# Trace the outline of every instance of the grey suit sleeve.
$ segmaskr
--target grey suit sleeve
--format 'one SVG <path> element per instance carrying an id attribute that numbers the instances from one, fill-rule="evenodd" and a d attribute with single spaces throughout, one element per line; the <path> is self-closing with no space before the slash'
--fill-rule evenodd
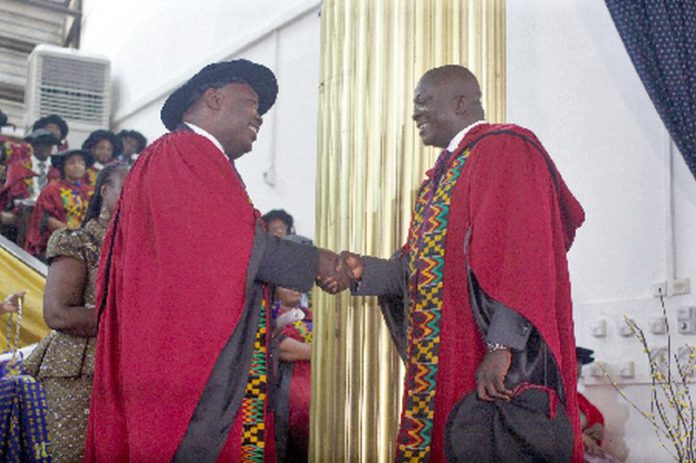
<path id="1" fill-rule="evenodd" d="M 488 342 L 501 344 L 509 347 L 513 350 L 521 351 L 525 349 L 529 337 L 532 330 L 532 325 L 525 317 L 497 301 L 493 301 L 493 312 L 485 339 Z"/>
<path id="2" fill-rule="evenodd" d="M 382 296 L 402 296 L 405 280 L 403 262 L 398 256 L 390 259 L 384 259 L 367 256 L 363 256 L 364 269 L 361 280 L 357 286 L 352 289 L 352 294 L 356 296 L 367 296 L 371 295 Z"/>
<path id="3" fill-rule="evenodd" d="M 311 290 L 318 271 L 318 249 L 312 246 L 300 244 L 268 235 L 261 231 L 257 230 L 254 237 L 255 245 L 261 244 L 263 250 L 255 277 L 255 280 L 273 284 L 303 292 Z"/>

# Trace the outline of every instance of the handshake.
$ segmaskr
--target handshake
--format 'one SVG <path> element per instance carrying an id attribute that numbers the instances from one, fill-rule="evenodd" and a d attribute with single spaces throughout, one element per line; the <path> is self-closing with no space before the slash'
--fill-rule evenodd
<path id="1" fill-rule="evenodd" d="M 318 286 L 327 293 L 336 294 L 344 290 L 362 278 L 363 268 L 363 260 L 359 255 L 346 251 L 337 254 L 329 250 L 323 249 L 319 249 L 319 267 L 318 274 L 315 281 Z"/>

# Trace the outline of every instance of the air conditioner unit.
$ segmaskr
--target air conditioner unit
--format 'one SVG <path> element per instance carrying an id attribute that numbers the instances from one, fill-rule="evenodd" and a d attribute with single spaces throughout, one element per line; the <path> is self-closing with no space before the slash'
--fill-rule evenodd
<path id="1" fill-rule="evenodd" d="M 79 148 L 90 132 L 98 129 L 108 129 L 111 105 L 110 62 L 105 56 L 46 44 L 42 44 L 35 47 L 28 58 L 28 76 L 25 97 L 25 125 L 29 131 L 34 121 L 44 116 L 56 114 L 65 119 L 69 127 L 68 140 L 70 147 Z"/>

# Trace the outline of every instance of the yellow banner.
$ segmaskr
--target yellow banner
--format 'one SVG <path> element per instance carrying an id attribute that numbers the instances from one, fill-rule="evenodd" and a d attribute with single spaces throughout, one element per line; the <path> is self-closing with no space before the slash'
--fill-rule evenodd
<path id="1" fill-rule="evenodd" d="M 39 273 L 22 262 L 0 246 L 0 300 L 12 293 L 23 290 L 27 291 L 23 308 L 19 348 L 37 342 L 50 331 L 43 319 L 42 309 L 43 303 L 43 293 L 46 279 Z M 1 314 L 0 319 L 0 351 L 4 352 L 7 348 L 7 328 L 8 314 Z M 15 325 L 13 323 L 11 337 L 14 342 Z M 13 320 L 17 320 L 16 313 Z"/>

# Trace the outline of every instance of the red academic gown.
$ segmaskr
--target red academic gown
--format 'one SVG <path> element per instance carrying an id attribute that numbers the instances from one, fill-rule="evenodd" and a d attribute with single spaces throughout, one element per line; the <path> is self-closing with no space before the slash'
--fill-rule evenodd
<path id="1" fill-rule="evenodd" d="M 109 230 L 104 240 L 97 290 L 97 307 L 100 314 L 93 392 L 85 453 L 85 461 L 179 461 L 182 442 L 187 442 L 209 380 L 218 366 L 217 359 L 248 318 L 244 303 L 247 292 L 247 272 L 253 245 L 257 214 L 238 175 L 227 159 L 210 141 L 194 133 L 174 132 L 161 137 L 144 151 L 128 175 Z M 232 410 L 234 419 L 230 427 L 220 430 L 220 452 L 217 461 L 239 461 L 242 411 L 241 406 Z M 235 394 L 246 386 L 249 365 L 240 361 L 225 381 L 225 388 Z M 268 419 L 265 460 L 272 460 L 273 450 L 272 422 Z M 225 412 L 216 405 L 203 414 Z M 242 335 L 238 343 L 248 343 Z"/>
<path id="2" fill-rule="evenodd" d="M 7 176 L 3 190 L 2 201 L 0 204 L 0 210 L 4 210 L 11 201 L 28 198 L 31 196 L 31 192 L 33 177 L 38 175 L 31 169 L 32 165 L 31 158 L 17 158 L 8 164 Z"/>
<path id="3" fill-rule="evenodd" d="M 74 229 L 79 228 L 86 214 L 89 200 L 93 193 L 93 188 L 83 183 L 73 184 L 63 180 L 47 184 L 37 199 L 36 205 L 32 214 L 32 218 L 24 245 L 26 250 L 33 255 L 38 256 L 43 255 L 51 233 L 44 223 L 44 216 L 47 215 L 57 219 L 67 224 L 68 228 Z"/>
<path id="4" fill-rule="evenodd" d="M 443 445 L 446 420 L 456 403 L 476 388 L 476 371 L 485 353 L 483 338 L 473 316 L 466 271 L 472 271 L 480 286 L 490 297 L 522 315 L 533 324 L 549 347 L 560 371 L 566 407 L 574 429 L 574 462 L 582 462 L 582 444 L 576 396 L 576 360 L 569 278 L 566 254 L 584 217 L 582 208 L 570 192 L 547 154 L 534 148 L 542 145 L 530 131 L 513 125 L 482 124 L 471 129 L 449 160 L 450 164 L 467 145 L 480 138 L 472 150 L 453 191 L 450 206 L 444 260 L 440 339 L 430 462 L 445 462 Z M 399 441 L 407 440 L 403 414 Z M 488 133 L 501 130 L 509 133 L 483 137 Z M 466 232 L 470 232 L 468 248 L 465 252 Z M 430 170 L 427 182 L 434 176 Z"/>

